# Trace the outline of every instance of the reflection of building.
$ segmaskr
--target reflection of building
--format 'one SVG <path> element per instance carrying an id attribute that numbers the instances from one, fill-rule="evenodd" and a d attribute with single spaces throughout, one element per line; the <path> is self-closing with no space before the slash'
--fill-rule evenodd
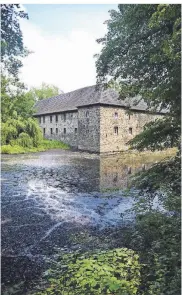
<path id="1" fill-rule="evenodd" d="M 107 155 L 101 155 L 96 159 L 87 159 L 88 162 L 85 162 L 85 169 L 83 173 L 86 183 L 87 191 L 100 191 L 120 189 L 124 189 L 128 188 L 131 182 L 131 176 L 140 171 L 149 168 L 152 162 L 156 161 L 155 153 L 145 153 L 145 156 L 139 153 L 137 154 L 125 152 L 121 154 Z"/>
<path id="2" fill-rule="evenodd" d="M 104 91 L 98 89 L 94 86 L 90 86 L 67 93 L 58 95 L 58 96 L 38 101 L 35 107 L 36 111 L 35 115 L 39 120 L 40 125 L 46 138 L 60 140 L 80 150 L 96 152 L 101 153 L 127 150 L 128 146 L 125 144 L 136 135 L 142 131 L 143 127 L 146 123 L 155 119 L 162 115 L 158 113 L 154 114 L 148 113 L 146 103 L 142 100 L 136 104 L 136 99 L 118 100 L 118 93 L 112 89 L 108 89 Z M 127 113 L 128 109 L 133 112 Z"/>
<path id="3" fill-rule="evenodd" d="M 145 163 L 140 161 L 136 161 L 136 157 L 134 158 L 133 159 L 132 154 L 128 155 L 127 156 L 125 152 L 122 159 L 122 155 L 101 156 L 100 159 L 100 190 L 115 189 L 123 188 L 124 189 L 128 187 L 130 182 L 130 176 L 141 170 L 146 169 L 149 165 L 149 163 Z"/>

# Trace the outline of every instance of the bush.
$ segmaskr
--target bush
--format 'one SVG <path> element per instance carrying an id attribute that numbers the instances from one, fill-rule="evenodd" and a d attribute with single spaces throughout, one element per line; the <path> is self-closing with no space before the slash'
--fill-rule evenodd
<path id="1" fill-rule="evenodd" d="M 33 147 L 33 139 L 31 138 L 30 137 L 27 133 L 23 132 L 22 132 L 16 140 L 11 140 L 10 143 L 12 146 L 16 145 L 24 147 Z"/>
<path id="2" fill-rule="evenodd" d="M 140 267 L 138 260 L 138 255 L 136 255 L 134 251 L 124 248 L 105 251 L 101 251 L 97 253 L 80 255 L 76 254 L 71 254 L 65 255 L 57 265 L 56 270 L 50 271 L 50 286 L 44 291 L 37 293 L 37 295 L 46 295 L 50 294 L 54 295 L 58 294 L 71 295 L 90 295 L 105 294 L 132 295 L 136 294 L 140 283 Z"/>

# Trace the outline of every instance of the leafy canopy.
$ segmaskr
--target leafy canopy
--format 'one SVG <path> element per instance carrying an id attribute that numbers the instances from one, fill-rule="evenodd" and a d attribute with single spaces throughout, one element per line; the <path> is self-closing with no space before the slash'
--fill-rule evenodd
<path id="1" fill-rule="evenodd" d="M 19 4 L 1 4 L 1 56 L 2 68 L 6 73 L 11 75 L 17 79 L 18 79 L 18 72 L 22 65 L 22 60 L 20 59 L 28 54 L 27 50 L 24 46 L 22 33 L 19 22 L 20 18 L 28 19 L 28 14 L 24 12 L 21 8 Z"/>
<path id="2" fill-rule="evenodd" d="M 48 98 L 59 95 L 60 94 L 59 89 L 57 86 L 44 83 L 41 83 L 43 84 L 39 87 L 32 87 L 28 93 L 28 95 L 34 99 L 34 101 L 36 101 Z M 63 93 L 62 90 L 61 93 Z"/>
<path id="3" fill-rule="evenodd" d="M 164 118 L 146 126 L 144 136 L 137 137 L 129 143 L 134 147 L 139 149 L 150 148 L 158 148 L 160 149 L 172 146 L 176 146 L 179 144 L 180 130 L 180 118 L 181 114 L 180 110 L 181 98 L 181 27 L 180 23 L 181 19 L 181 6 L 174 4 L 142 4 L 121 4 L 118 11 L 111 10 L 110 14 L 111 18 L 107 23 L 108 31 L 105 37 L 98 40 L 103 46 L 102 50 L 96 62 L 97 74 L 97 83 L 106 83 L 110 86 L 117 84 L 121 98 L 140 96 L 146 101 L 149 107 L 155 111 L 159 108 L 171 111 Z M 158 135 L 160 129 L 160 137 L 151 137 L 151 130 Z"/>

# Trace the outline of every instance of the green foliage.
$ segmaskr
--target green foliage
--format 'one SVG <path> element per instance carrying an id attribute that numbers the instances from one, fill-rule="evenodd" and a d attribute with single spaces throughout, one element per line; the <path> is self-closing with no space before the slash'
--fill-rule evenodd
<path id="1" fill-rule="evenodd" d="M 54 85 L 50 85 L 45 83 L 41 83 L 43 84 L 39 87 L 32 87 L 26 95 L 27 95 L 32 99 L 35 101 L 36 101 L 48 98 L 59 95 L 59 89 L 58 87 Z"/>
<path id="2" fill-rule="evenodd" d="M 131 146 L 132 149 L 136 149 L 140 151 L 142 151 L 146 149 L 153 151 L 166 149 L 170 147 L 178 147 L 179 143 L 180 132 L 181 128 L 180 123 L 178 119 L 173 117 L 161 117 L 160 119 L 156 119 L 154 122 L 150 122 L 145 125 L 144 128 L 143 132 L 137 135 L 131 140 L 127 143 Z"/>
<path id="3" fill-rule="evenodd" d="M 59 148 L 64 149 L 68 149 L 70 148 L 69 145 L 64 143 L 60 141 L 54 140 L 46 140 L 44 139 L 41 144 L 43 148 L 44 147 L 46 149 L 54 149 Z"/>
<path id="4" fill-rule="evenodd" d="M 167 114 L 162 118 L 147 124 L 142 132 L 129 142 L 131 149 L 136 149 L 140 151 L 147 149 L 154 151 L 174 147 L 178 148 L 177 155 L 170 159 L 164 160 L 134 177 L 133 182 L 134 186 L 140 189 L 140 195 L 135 206 L 136 220 L 135 228 L 127 233 L 124 239 L 126 246 L 139 252 L 141 261 L 145 264 L 141 274 L 141 283 L 139 294 L 144 295 L 173 295 L 180 294 L 180 204 L 181 200 L 180 187 L 180 174 L 181 166 L 179 154 L 180 147 L 181 103 L 181 6 L 174 4 L 121 4 L 118 11 L 110 11 L 111 19 L 107 22 L 108 30 L 106 36 L 97 42 L 104 44 L 96 63 L 98 83 L 107 83 L 107 86 L 114 86 L 119 92 L 122 99 L 135 96 L 142 97 L 148 105 L 149 108 L 155 112 L 161 110 L 167 110 Z M 153 203 L 156 196 L 164 212 L 153 208 Z"/>
<path id="5" fill-rule="evenodd" d="M 20 18 L 28 19 L 28 15 L 21 9 L 19 4 L 1 4 L 1 52 L 2 70 L 4 70 L 17 79 L 19 70 L 22 65 L 22 61 L 21 61 L 20 57 L 26 56 L 28 52 L 24 47 L 22 34 L 19 22 Z"/>
<path id="6" fill-rule="evenodd" d="M 29 118 L 28 120 L 23 119 L 22 117 L 18 117 L 17 119 L 13 119 L 11 118 L 6 121 L 6 123 L 2 123 L 2 144 L 21 145 L 19 146 L 28 147 L 32 146 L 36 147 L 41 143 L 42 139 L 42 133 L 40 129 L 36 120 L 36 119 Z"/>
<path id="7" fill-rule="evenodd" d="M 150 108 L 154 111 L 162 109 L 166 109 L 170 112 L 163 119 L 149 125 L 146 131 L 129 143 L 135 148 L 143 148 L 145 144 L 147 148 L 162 148 L 176 146 L 180 143 L 181 99 L 181 27 L 180 23 L 181 19 L 181 6 L 174 4 L 156 5 L 158 4 L 127 4 L 121 4 L 118 11 L 111 10 L 110 14 L 111 18 L 107 23 L 108 31 L 105 37 L 98 40 L 98 42 L 104 44 L 96 63 L 98 83 L 108 82 L 108 85 L 117 85 L 121 98 L 132 97 L 138 96 L 143 98 Z M 150 135 L 154 131 L 154 136 Z M 142 137 L 145 142 L 142 143 Z"/>
<path id="8" fill-rule="evenodd" d="M 24 86 L 22 83 L 15 81 L 11 78 L 4 75 L 2 75 L 1 78 L 1 108 L 2 114 L 1 118 L 2 122 L 6 122 L 10 117 L 13 118 L 17 118 L 17 116 L 21 116 L 23 118 L 28 118 L 32 116 L 33 114 L 33 107 L 35 103 L 35 102 L 25 91 Z"/>
<path id="9" fill-rule="evenodd" d="M 69 146 L 62 142 L 54 140 L 42 140 L 37 147 L 33 147 L 33 145 L 31 145 L 32 141 L 32 140 L 26 133 L 25 144 L 22 143 L 22 141 L 21 134 L 18 139 L 14 140 L 11 140 L 9 145 L 2 145 L 1 148 L 1 153 L 4 154 L 21 154 L 34 152 L 38 152 L 45 151 L 51 149 L 69 149 Z M 29 138 L 28 143 L 27 141 L 27 137 Z M 26 148 L 25 146 L 26 144 Z"/>
<path id="10" fill-rule="evenodd" d="M 107 294 L 130 295 L 137 294 L 137 290 L 140 282 L 140 272 L 141 266 L 138 260 L 138 255 L 131 250 L 124 248 L 111 250 L 95 252 L 96 253 L 76 254 L 69 254 L 60 258 L 60 262 L 56 264 L 56 268 L 48 272 L 50 286 L 44 291 L 37 293 L 37 295 L 56 294 L 82 295 L 83 294 L 93 295 L 102 294 Z"/>

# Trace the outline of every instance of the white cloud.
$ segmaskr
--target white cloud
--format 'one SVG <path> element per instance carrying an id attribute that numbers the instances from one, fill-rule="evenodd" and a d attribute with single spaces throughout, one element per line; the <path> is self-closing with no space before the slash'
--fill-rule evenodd
<path id="1" fill-rule="evenodd" d="M 101 37 L 105 34 L 106 29 L 104 25 L 100 26 L 98 31 L 96 28 L 91 32 L 85 28 L 85 29 L 72 30 L 65 38 L 65 35 L 50 35 L 33 24 L 29 21 L 21 20 L 21 26 L 24 38 L 24 42 L 26 47 L 34 52 L 23 60 L 24 65 L 20 74 L 21 78 L 29 87 L 34 86 L 38 86 L 43 82 L 53 84 L 57 86 L 65 92 L 74 90 L 83 87 L 95 84 L 96 80 L 95 60 L 93 57 L 94 54 L 100 52 L 101 46 L 96 43 L 96 38 Z M 104 15 L 102 20 L 106 19 Z M 92 25 L 94 26 L 94 20 Z"/>

